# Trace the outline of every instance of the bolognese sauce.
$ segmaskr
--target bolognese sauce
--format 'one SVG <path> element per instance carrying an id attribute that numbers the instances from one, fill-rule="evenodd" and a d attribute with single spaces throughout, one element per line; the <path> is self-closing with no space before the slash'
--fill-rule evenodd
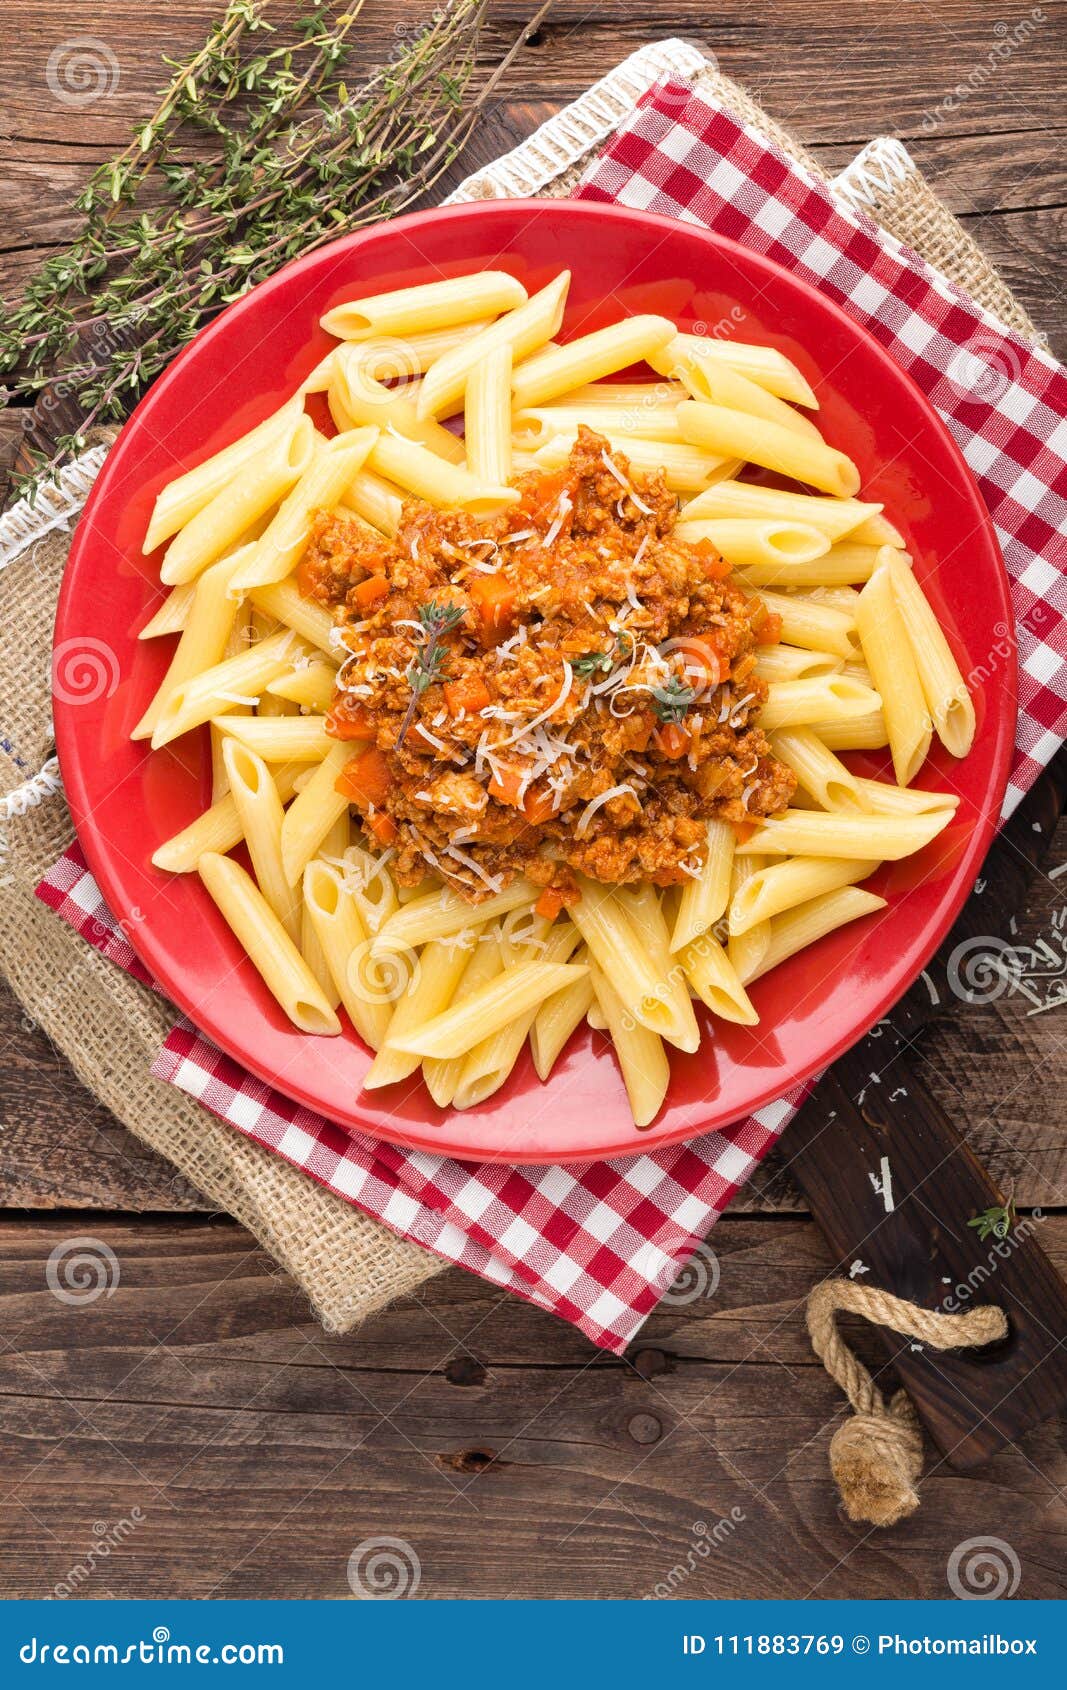
<path id="1" fill-rule="evenodd" d="M 644 476 L 584 426 L 562 471 L 515 477 L 519 501 L 490 519 L 409 500 L 392 540 L 345 514 L 318 514 L 300 575 L 301 590 L 334 609 L 341 664 L 327 730 L 354 745 L 340 782 L 374 841 L 392 849 L 391 866 L 401 885 L 417 885 L 430 867 L 475 902 L 522 874 L 569 905 L 577 895 L 575 871 L 607 884 L 677 884 L 700 871 L 710 818 L 747 826 L 785 808 L 796 784 L 792 772 L 772 756 L 758 719 L 766 690 L 755 672 L 759 645 L 778 638 L 773 615 L 730 580 L 728 567 L 708 543 L 685 544 L 674 535 L 678 504 L 659 473 Z"/>

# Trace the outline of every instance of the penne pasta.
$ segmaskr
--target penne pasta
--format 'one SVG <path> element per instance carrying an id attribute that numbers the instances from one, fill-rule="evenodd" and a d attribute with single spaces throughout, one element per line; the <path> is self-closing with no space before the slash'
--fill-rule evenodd
<path id="1" fill-rule="evenodd" d="M 858 776 L 853 777 L 868 810 L 878 813 L 920 815 L 946 810 L 953 813 L 959 805 L 959 795 L 952 793 L 928 792 L 918 788 L 902 788 L 885 781 L 867 779 Z"/>
<path id="2" fill-rule="evenodd" d="M 693 363 L 709 365 L 724 364 L 781 399 L 817 410 L 819 402 L 809 384 L 794 364 L 777 349 L 682 332 L 656 356 L 652 366 L 669 376 Z"/>
<path id="3" fill-rule="evenodd" d="M 535 1070 L 542 1081 L 546 1080 L 574 1031 L 589 1014 L 593 1006 L 595 995 L 591 972 L 548 1000 L 537 1010 L 530 1032 L 531 1052 Z M 588 963 L 588 953 L 584 946 L 575 956 L 576 961 Z"/>
<path id="4" fill-rule="evenodd" d="M 679 1014 L 674 987 L 666 972 L 650 957 L 623 903 L 605 888 L 579 877 L 580 899 L 567 911 L 587 944 L 591 958 L 610 981 L 630 1016 L 645 1027 L 674 1041 L 686 1037 L 686 1020 Z"/>
<path id="5" fill-rule="evenodd" d="M 364 968 L 368 951 L 368 936 L 353 899 L 336 867 L 317 857 L 307 864 L 303 877 L 303 907 L 312 926 L 339 999 L 358 1034 L 372 1050 L 377 1050 L 385 1036 L 391 1015 L 391 1004 L 380 982 L 369 981 Z"/>
<path id="6" fill-rule="evenodd" d="M 811 440 L 780 424 L 696 401 L 686 401 L 678 407 L 678 420 L 684 436 L 698 447 L 726 458 L 737 457 L 839 497 L 851 497 L 859 487 L 859 474 L 851 460 L 820 440 Z"/>
<path id="7" fill-rule="evenodd" d="M 379 434 L 369 456 L 370 467 L 426 501 L 441 508 L 458 507 L 480 516 L 490 515 L 516 501 L 520 495 L 512 488 L 481 483 L 465 469 L 448 463 L 416 443 L 391 434 Z"/>
<path id="8" fill-rule="evenodd" d="M 745 566 L 744 586 L 757 588 L 771 584 L 786 589 L 818 589 L 831 591 L 855 583 L 865 582 L 873 571 L 879 548 L 858 545 L 851 542 L 841 542 L 826 549 L 810 560 L 796 555 L 764 560 L 756 559 Z"/>
<path id="9" fill-rule="evenodd" d="M 213 719 L 213 724 L 218 730 L 252 751 L 268 763 L 321 761 L 338 742 L 326 732 L 325 717 L 306 716 L 262 717 L 221 715 Z"/>
<path id="10" fill-rule="evenodd" d="M 815 677 L 850 672 L 841 657 L 832 653 L 795 647 L 781 643 L 759 649 L 756 664 L 756 675 L 766 683 Z M 869 684 L 869 678 L 864 668 L 864 684 Z"/>
<path id="11" fill-rule="evenodd" d="M 542 290 L 502 316 L 476 336 L 444 354 L 432 364 L 422 383 L 417 402 L 420 417 L 440 417 L 456 409 L 463 396 L 469 376 L 487 355 L 501 345 L 509 345 L 515 365 L 553 338 L 560 325 L 571 273 L 565 270 Z"/>
<path id="12" fill-rule="evenodd" d="M 946 637 L 921 587 L 915 578 L 905 553 L 885 550 L 877 554 L 888 571 L 895 604 L 900 617 L 934 731 L 952 756 L 962 758 L 969 752 L 974 738 L 976 722 L 974 705 Z"/>
<path id="13" fill-rule="evenodd" d="M 647 408 L 666 408 L 672 410 L 688 395 L 683 383 L 662 379 L 655 382 L 612 382 L 602 381 L 583 385 L 549 402 L 549 410 L 570 409 L 584 421 L 591 410 L 599 411 L 605 407 L 612 409 L 622 407 L 629 411 L 643 411 Z"/>
<path id="14" fill-rule="evenodd" d="M 145 640 L 169 634 L 179 633 L 185 628 L 196 588 L 196 582 L 192 581 L 172 588 L 153 615 L 138 634 L 138 640 Z"/>
<path id="15" fill-rule="evenodd" d="M 877 861 L 865 859 L 795 857 L 769 863 L 750 876 L 734 895 L 729 908 L 729 933 L 738 936 L 784 912 L 823 894 L 868 878 L 878 866 Z"/>
<path id="16" fill-rule="evenodd" d="M 653 402 L 623 399 L 612 405 L 554 404 L 516 410 L 511 419 L 516 439 L 535 448 L 548 442 L 557 434 L 576 435 L 580 425 L 595 422 L 597 431 L 619 440 L 640 439 L 684 444 L 676 416 L 676 404 L 662 401 Z M 595 409 L 595 417 L 590 416 L 590 409 Z"/>
<path id="17" fill-rule="evenodd" d="M 439 888 L 428 892 L 398 910 L 382 923 L 374 942 L 374 953 L 379 955 L 392 950 L 403 950 L 459 933 L 470 925 L 472 906 L 456 892 Z M 527 881 L 517 878 L 509 888 L 485 899 L 477 906 L 479 918 L 482 922 L 491 921 L 522 905 L 532 906 L 537 896 L 537 889 Z"/>
<path id="18" fill-rule="evenodd" d="M 465 439 L 467 468 L 476 481 L 484 485 L 503 485 L 512 473 L 511 450 L 510 392 L 512 365 L 512 348 L 505 343 L 490 350 L 471 373 L 465 392 Z"/>
<path id="19" fill-rule="evenodd" d="M 335 423 L 341 431 L 367 426 L 396 431 L 452 463 L 463 464 L 465 457 L 463 442 L 433 419 L 419 419 L 414 401 L 418 383 L 408 382 L 397 388 L 389 388 L 373 374 L 364 360 L 362 344 L 353 344 L 338 349 L 335 355 L 335 374 L 329 392 L 329 406 Z"/>
<path id="20" fill-rule="evenodd" d="M 897 785 L 909 786 L 928 755 L 932 739 L 932 726 L 917 669 L 894 592 L 892 573 L 887 563 L 882 562 L 863 589 L 857 608 L 857 626 L 863 655 L 881 699 Z"/>
<path id="21" fill-rule="evenodd" d="M 852 499 L 831 498 L 764 487 L 753 483 L 725 480 L 696 497 L 685 506 L 681 516 L 683 522 L 702 520 L 745 518 L 760 520 L 795 522 L 815 527 L 833 543 L 841 542 L 846 535 L 854 542 L 861 526 L 878 518 L 881 506 Z"/>
<path id="22" fill-rule="evenodd" d="M 325 653 L 336 661 L 339 654 L 333 640 L 334 624 L 329 612 L 322 604 L 305 596 L 294 581 L 284 581 L 273 584 L 256 586 L 249 593 L 254 606 L 318 649 L 315 655 L 316 661 L 321 661 L 321 654 Z"/>
<path id="23" fill-rule="evenodd" d="M 453 1106 L 459 1109 L 474 1107 L 499 1090 L 509 1077 L 531 1031 L 537 1015 L 544 1006 L 535 1004 L 493 1033 L 480 1040 L 466 1055 L 452 1098 Z M 580 942 L 579 936 L 571 924 L 562 922 L 551 928 L 546 920 L 538 919 L 532 932 L 535 943 L 542 947 L 537 960 L 542 964 L 566 963 Z M 573 982 L 571 990 L 589 976 L 585 973 Z"/>
<path id="24" fill-rule="evenodd" d="M 185 526 L 230 485 L 239 472 L 254 460 L 268 454 L 278 441 L 292 436 L 303 414 L 302 397 L 297 395 L 263 422 L 200 464 L 169 482 L 157 497 L 141 551 L 147 555 Z"/>
<path id="25" fill-rule="evenodd" d="M 464 971 L 451 1000 L 452 1007 L 459 1006 L 502 972 L 503 962 L 500 943 L 495 930 L 490 932 L 483 931 L 470 950 Z M 424 1079 L 431 1096 L 440 1108 L 451 1106 L 467 1060 L 465 1053 L 450 1057 L 424 1059 L 422 1066 Z M 547 1001 L 552 1004 L 569 994 L 566 990 Z"/>
<path id="26" fill-rule="evenodd" d="M 879 709 L 855 718 L 816 722 L 809 724 L 813 732 L 830 750 L 877 750 L 888 746 L 889 742 L 883 710 Z"/>
<path id="27" fill-rule="evenodd" d="M 822 857 L 846 857 L 895 861 L 921 850 L 937 836 L 951 818 L 951 812 L 941 811 L 921 815 L 857 814 L 788 810 L 783 817 L 770 820 L 737 849 L 744 853 L 798 855 Z"/>
<path id="28" fill-rule="evenodd" d="M 370 452 L 379 434 L 375 427 L 357 428 L 318 445 L 310 462 L 280 506 L 269 525 L 233 576 L 231 591 L 240 594 L 265 585 L 282 582 L 291 573 L 307 548 L 315 513 L 332 510 Z"/>
<path id="29" fill-rule="evenodd" d="M 396 533 L 400 521 L 403 501 L 403 492 L 383 477 L 365 468 L 357 473 L 342 497 L 341 508 L 351 510 L 381 532 L 391 537 Z"/>
<path id="30" fill-rule="evenodd" d="M 391 1031 L 384 1047 L 424 1057 L 442 1058 L 466 1053 L 477 1044 L 588 972 L 585 965 L 538 963 L 504 970 L 453 1009 L 447 1010 L 415 1029 L 396 1035 Z"/>
<path id="31" fill-rule="evenodd" d="M 359 343 L 361 361 L 365 369 L 379 381 L 408 381 L 427 370 L 437 359 L 472 339 L 494 321 L 490 315 L 446 328 L 411 332 L 402 337 L 376 336 Z"/>
<path id="32" fill-rule="evenodd" d="M 331 664 L 323 661 L 314 661 L 288 674 L 284 674 L 268 684 L 265 695 L 261 696 L 261 707 L 266 696 L 274 696 L 321 715 L 331 707 L 338 673 Z"/>
<path id="33" fill-rule="evenodd" d="M 209 852 L 202 855 L 196 865 L 203 884 L 266 985 L 291 1022 L 302 1032 L 337 1035 L 342 1029 L 334 1011 L 291 938 L 249 875 L 229 857 Z"/>
<path id="34" fill-rule="evenodd" d="M 770 921 L 754 921 L 742 932 L 736 933 L 728 930 L 726 948 L 728 960 L 742 986 L 755 974 L 763 959 L 770 941 Z M 754 856 L 735 856 L 731 875 L 730 908 L 750 879 L 766 866 L 770 859 Z"/>
<path id="35" fill-rule="evenodd" d="M 675 531 L 677 537 L 693 545 L 707 539 L 734 568 L 745 570 L 746 584 L 758 585 L 765 581 L 792 584 L 790 571 L 811 571 L 816 561 L 830 552 L 829 540 L 816 528 L 804 524 L 735 518 L 680 522 Z"/>
<path id="36" fill-rule="evenodd" d="M 714 926 L 727 907 L 737 834 L 728 822 L 712 820 L 706 824 L 706 855 L 699 876 L 688 880 L 682 888 L 670 944 L 670 952 L 676 952 Z"/>
<path id="37" fill-rule="evenodd" d="M 682 381 L 692 398 L 729 410 L 737 411 L 757 417 L 821 443 L 819 431 L 811 419 L 792 409 L 789 405 L 725 362 L 690 354 L 678 367 Z"/>
<path id="38" fill-rule="evenodd" d="M 513 404 L 517 408 L 538 406 L 581 385 L 645 360 L 675 336 L 675 326 L 670 320 L 652 315 L 630 317 L 551 350 L 528 364 L 518 363 L 512 377 Z"/>
<path id="39" fill-rule="evenodd" d="M 225 711 L 228 706 L 253 703 L 271 680 L 291 669 L 297 660 L 306 654 L 307 648 L 291 630 L 286 629 L 234 656 L 226 659 L 172 689 L 160 705 L 151 744 L 156 749 Z"/>
<path id="40" fill-rule="evenodd" d="M 881 702 L 879 694 L 840 673 L 795 680 L 771 683 L 760 716 L 760 726 L 771 735 L 780 729 L 828 721 L 852 719 L 865 716 L 878 709 Z"/>
<path id="41" fill-rule="evenodd" d="M 202 506 L 171 542 L 160 566 L 161 579 L 168 585 L 180 584 L 196 578 L 209 565 L 222 557 L 244 534 L 251 525 L 287 494 L 310 464 L 314 448 L 315 432 L 309 418 L 301 414 L 290 431 L 271 438 L 263 451 L 250 458 L 208 503 Z"/>
<path id="42" fill-rule="evenodd" d="M 449 329 L 477 318 L 489 317 L 522 305 L 527 299 L 526 289 L 514 278 L 503 271 L 487 271 L 423 284 L 345 302 L 328 310 L 320 320 L 323 330 L 344 340 L 358 341 L 382 335 L 402 337 L 410 333 Z"/>
<path id="43" fill-rule="evenodd" d="M 782 639 L 791 645 L 821 652 L 829 652 L 848 661 L 859 655 L 854 618 L 839 608 L 795 595 L 782 594 L 761 588 L 758 595 L 768 610 L 780 618 Z"/>
<path id="44" fill-rule="evenodd" d="M 688 981 L 698 997 L 711 1011 L 726 1020 L 745 1026 L 755 1025 L 760 1020 L 723 946 L 712 932 L 708 931 L 689 943 L 679 955 Z"/>
<path id="45" fill-rule="evenodd" d="M 292 940 L 300 942 L 299 897 L 287 881 L 282 868 L 280 840 L 284 810 L 275 783 L 265 763 L 255 753 L 228 737 L 223 744 L 222 752 L 230 791 L 233 795 L 243 836 L 249 852 L 258 888 Z"/>
<path id="46" fill-rule="evenodd" d="M 771 937 L 762 962 L 751 980 L 756 980 L 791 957 L 842 926 L 885 907 L 886 900 L 859 887 L 847 886 L 838 890 L 828 892 L 774 919 L 771 923 Z"/>
<path id="47" fill-rule="evenodd" d="M 633 1020 L 606 972 L 590 961 L 588 970 L 596 1003 L 602 1014 L 605 1028 L 611 1036 L 620 1067 L 635 1126 L 640 1128 L 649 1126 L 662 1106 L 670 1079 L 669 1062 L 661 1039 L 655 1032 Z"/>
<path id="48" fill-rule="evenodd" d="M 313 772 L 286 812 L 281 833 L 282 862 L 286 878 L 291 886 L 298 883 L 307 864 L 338 817 L 346 811 L 349 800 L 337 791 L 336 783 L 346 763 L 358 748 L 357 742 L 338 742 L 333 745 L 322 761 L 315 766 Z"/>
<path id="49" fill-rule="evenodd" d="M 772 753 L 794 771 L 800 785 L 823 809 L 831 811 L 869 811 L 872 807 L 859 780 L 808 726 L 795 726 L 781 729 L 771 735 Z"/>
<path id="50" fill-rule="evenodd" d="M 192 823 L 158 847 L 152 857 L 153 866 L 170 873 L 186 873 L 195 871 L 200 856 L 207 852 L 225 853 L 237 845 L 243 836 L 240 820 L 232 794 L 227 794 L 194 819 Z M 283 805 L 295 792 L 295 781 L 306 765 L 293 763 L 282 766 L 274 771 L 275 786 Z"/>
<path id="51" fill-rule="evenodd" d="M 468 906 L 469 927 L 460 934 L 426 944 L 418 955 L 392 953 L 388 960 L 392 966 L 407 971 L 403 993 L 397 993 L 384 1042 L 363 1081 L 364 1089 L 375 1089 L 402 1081 L 420 1066 L 420 1056 L 397 1045 L 395 1041 L 418 1034 L 448 1010 L 468 962 L 468 950 L 457 940 L 470 938 L 476 944 L 480 928 L 475 912 Z"/>
<path id="52" fill-rule="evenodd" d="M 149 706 L 130 736 L 136 740 L 150 738 L 159 719 L 162 707 L 174 689 L 181 683 L 220 663 L 227 651 L 227 644 L 237 618 L 237 603 L 229 592 L 233 578 L 243 565 L 251 548 L 247 547 L 207 569 L 195 584 L 185 626 L 166 673 Z"/>
<path id="53" fill-rule="evenodd" d="M 677 1029 L 669 1035 L 669 1041 L 680 1049 L 691 1053 L 699 1049 L 700 1037 L 680 964 L 672 955 L 672 937 L 661 908 L 659 897 L 654 887 L 647 883 L 635 888 L 624 888 L 617 894 L 638 938 L 658 975 L 670 992 L 674 1005 Z"/>

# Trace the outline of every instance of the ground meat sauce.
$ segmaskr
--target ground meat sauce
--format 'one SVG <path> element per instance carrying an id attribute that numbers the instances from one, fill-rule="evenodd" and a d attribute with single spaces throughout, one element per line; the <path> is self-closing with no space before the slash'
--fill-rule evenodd
<path id="1" fill-rule="evenodd" d="M 394 541 L 351 518 L 319 513 L 299 578 L 304 592 L 335 609 L 343 658 L 328 725 L 336 736 L 362 742 L 340 779 L 375 841 L 393 847 L 391 864 L 401 885 L 417 885 L 430 866 L 474 900 L 502 887 L 518 872 L 574 901 L 574 870 L 602 882 L 674 884 L 700 871 L 709 818 L 750 825 L 786 807 L 796 780 L 771 754 L 757 718 L 766 690 L 755 674 L 757 647 L 778 635 L 762 603 L 730 582 L 726 565 L 708 544 L 685 545 L 672 536 L 678 509 L 660 474 L 643 476 L 585 427 L 563 471 L 517 476 L 518 503 L 488 520 L 408 500 Z"/>

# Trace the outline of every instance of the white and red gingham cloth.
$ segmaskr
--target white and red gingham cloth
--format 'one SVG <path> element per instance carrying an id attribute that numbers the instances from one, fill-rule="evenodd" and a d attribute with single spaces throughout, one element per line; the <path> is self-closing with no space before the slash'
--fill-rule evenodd
<path id="1" fill-rule="evenodd" d="M 753 130 L 680 83 L 667 83 L 652 91 L 588 173 L 579 197 L 611 201 L 696 222 L 772 257 L 831 297 L 887 347 L 937 407 L 974 472 L 992 514 L 1012 581 L 1020 665 L 1020 715 L 1005 815 L 1015 806 L 1067 734 L 1067 373 L 995 319 L 864 215 L 842 211 L 827 190 Z M 795 1092 L 727 1130 L 650 1154 L 563 1168 L 470 1164 L 349 1134 L 251 1077 L 183 1020 L 170 1033 L 152 1071 L 180 1087 L 229 1123 L 408 1238 L 576 1324 L 597 1346 L 623 1351 L 697 1245 L 791 1119 L 801 1097 Z M 38 895 L 116 964 L 146 978 L 134 951 L 111 917 L 76 845 L 45 878 Z"/>

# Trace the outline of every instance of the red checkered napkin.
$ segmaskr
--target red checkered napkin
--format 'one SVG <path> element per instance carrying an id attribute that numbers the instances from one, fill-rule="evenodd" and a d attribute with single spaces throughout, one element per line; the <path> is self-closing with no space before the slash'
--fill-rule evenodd
<path id="1" fill-rule="evenodd" d="M 672 82 L 653 91 L 597 162 L 579 193 L 698 222 L 769 255 L 826 292 L 888 347 L 937 407 L 971 466 L 996 523 L 1012 582 L 1021 673 L 1016 754 L 1004 813 L 1009 813 L 1067 734 L 1067 557 L 1062 537 L 1067 506 L 1067 375 L 1043 353 L 1035 351 L 862 214 L 841 211 L 826 189 L 737 119 Z M 710 1133 L 690 1144 L 606 1163 L 519 1168 L 465 1163 L 348 1134 L 253 1079 L 182 1020 L 167 1039 L 152 1071 L 406 1237 L 575 1323 L 595 1344 L 621 1352 L 672 1282 L 678 1270 L 791 1119 L 801 1097 L 796 1091 L 722 1133 Z M 38 895 L 102 952 L 145 977 L 132 948 L 108 912 L 76 846 L 43 881 Z"/>

